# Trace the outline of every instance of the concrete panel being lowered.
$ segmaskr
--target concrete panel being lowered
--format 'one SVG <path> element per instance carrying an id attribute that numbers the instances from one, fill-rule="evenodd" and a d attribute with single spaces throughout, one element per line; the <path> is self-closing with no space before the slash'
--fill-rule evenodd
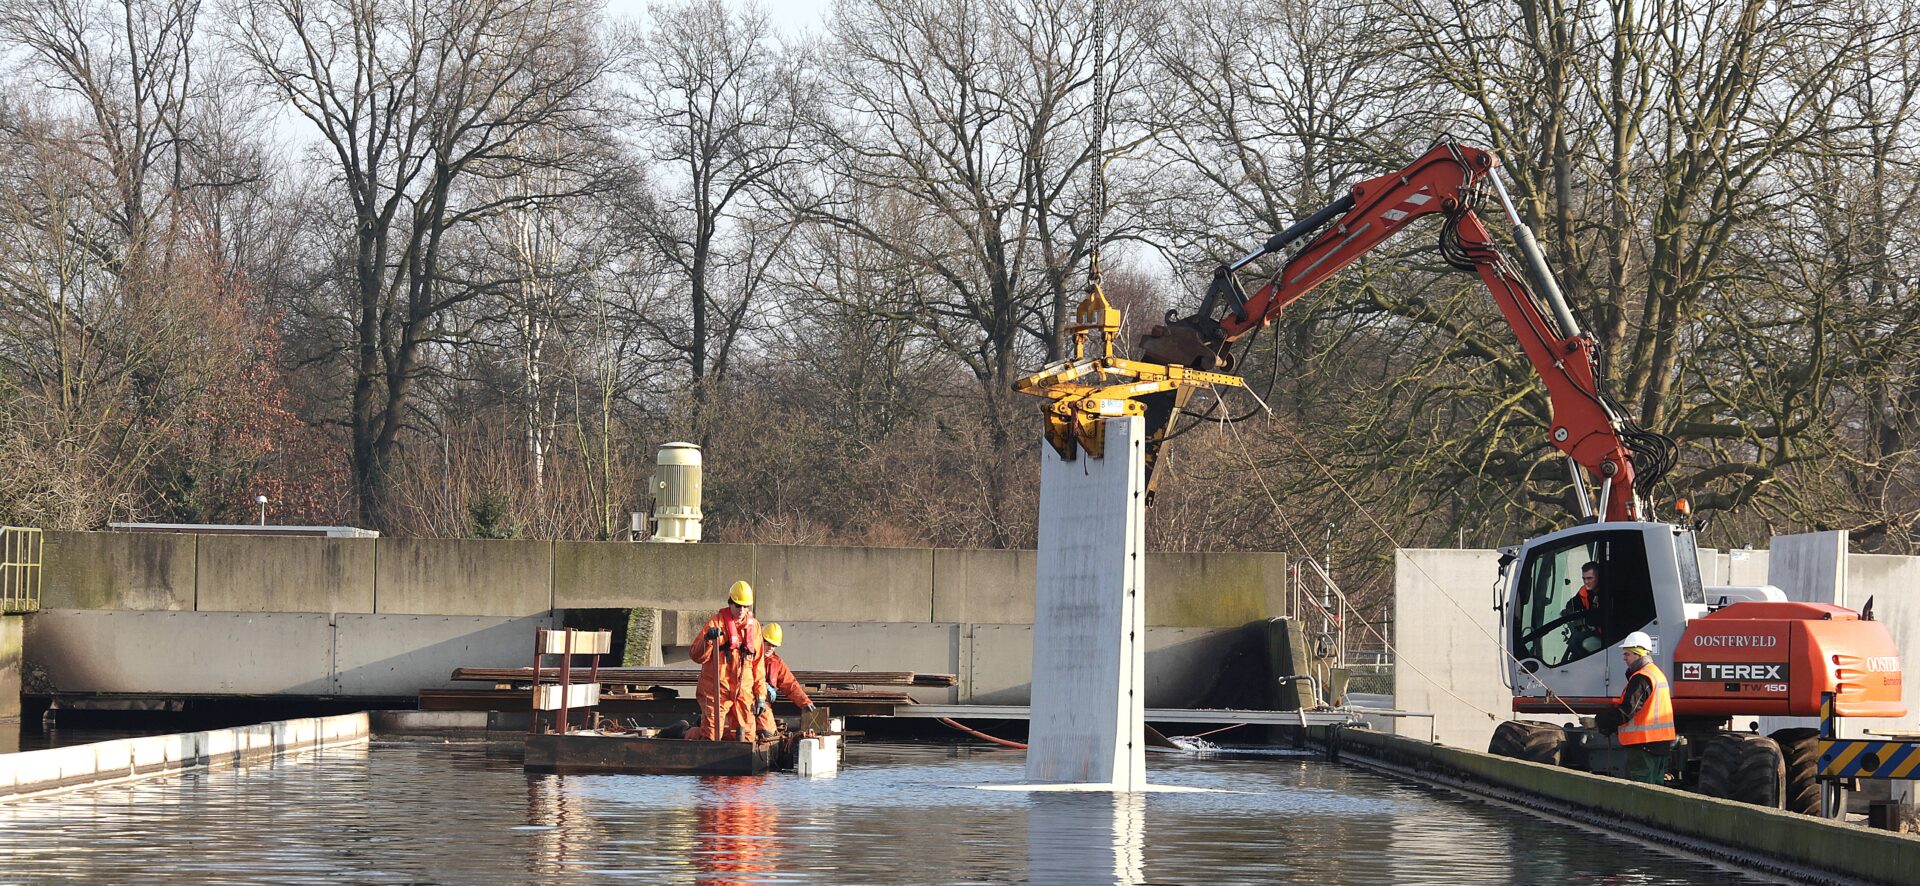
<path id="1" fill-rule="evenodd" d="M 1026 775 L 1034 783 L 1106 785 L 1119 792 L 1146 789 L 1143 736 L 1144 578 L 1144 420 L 1136 416 L 1105 420 L 1105 457 L 1064 460 L 1049 446 L 1042 443 L 1031 715 Z"/>

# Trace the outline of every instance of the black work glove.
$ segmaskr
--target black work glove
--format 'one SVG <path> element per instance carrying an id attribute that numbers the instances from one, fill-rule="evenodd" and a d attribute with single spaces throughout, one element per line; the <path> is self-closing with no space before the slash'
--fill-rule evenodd
<path id="1" fill-rule="evenodd" d="M 816 707 L 814 704 L 810 703 L 804 706 L 804 711 L 811 712 L 815 711 Z"/>
<path id="2" fill-rule="evenodd" d="M 1595 725 L 1603 734 L 1612 735 L 1616 733 L 1623 719 L 1617 710 L 1604 710 L 1595 715 Z"/>
<path id="3" fill-rule="evenodd" d="M 706 639 L 713 641 L 719 639 L 721 632 L 720 628 L 716 627 L 709 627 L 706 633 Z"/>

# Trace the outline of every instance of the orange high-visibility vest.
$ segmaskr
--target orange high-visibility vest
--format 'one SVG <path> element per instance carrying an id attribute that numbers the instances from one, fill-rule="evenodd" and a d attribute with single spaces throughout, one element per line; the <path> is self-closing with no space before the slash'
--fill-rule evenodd
<path id="1" fill-rule="evenodd" d="M 1652 683 L 1652 692 L 1647 700 L 1619 730 L 1619 742 L 1626 746 L 1675 740 L 1677 733 L 1668 679 L 1656 665 L 1650 661 L 1634 674 L 1644 674 Z"/>

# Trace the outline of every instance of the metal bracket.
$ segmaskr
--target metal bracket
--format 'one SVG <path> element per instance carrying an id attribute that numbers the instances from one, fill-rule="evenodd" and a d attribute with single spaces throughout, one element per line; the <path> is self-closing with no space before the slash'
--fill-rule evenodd
<path id="1" fill-rule="evenodd" d="M 1069 326 L 1075 357 L 1051 364 L 1015 382 L 1015 390 L 1052 400 L 1045 409 L 1045 437 L 1062 459 L 1072 461 L 1080 450 L 1092 458 L 1104 457 L 1104 419 L 1147 413 L 1139 398 L 1154 394 L 1203 387 L 1243 387 L 1240 377 L 1179 366 L 1115 358 L 1114 347 L 1121 322 L 1121 313 L 1108 302 L 1100 286 L 1097 257 L 1085 299 L 1077 306 L 1073 324 Z M 1098 343 L 1098 355 L 1088 357 L 1089 343 Z"/>

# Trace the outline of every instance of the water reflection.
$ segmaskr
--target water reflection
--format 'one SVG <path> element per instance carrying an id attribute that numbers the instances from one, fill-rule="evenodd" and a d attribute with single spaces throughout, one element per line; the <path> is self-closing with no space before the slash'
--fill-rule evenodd
<path id="1" fill-rule="evenodd" d="M 1136 793 L 1060 793 L 1038 792 L 1029 795 L 1031 804 L 1027 816 L 1028 869 L 1034 882 L 1140 884 L 1146 882 L 1144 857 L 1147 795 Z"/>
<path id="2" fill-rule="evenodd" d="M 696 798 L 695 812 L 699 834 L 695 856 L 704 882 L 727 884 L 758 882 L 779 871 L 778 813 L 773 801 L 765 795 L 764 779 L 754 777 L 703 777 Z"/>

